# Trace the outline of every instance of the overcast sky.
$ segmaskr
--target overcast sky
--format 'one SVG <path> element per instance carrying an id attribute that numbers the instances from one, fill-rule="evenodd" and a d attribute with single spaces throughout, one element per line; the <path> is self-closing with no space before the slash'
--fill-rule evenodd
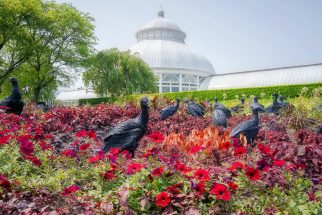
<path id="1" fill-rule="evenodd" d="M 165 12 L 165 17 L 177 24 L 187 35 L 186 44 L 208 58 L 213 65 L 217 73 L 223 73 L 298 65 L 322 63 L 322 0 L 317 0 L 55 0 L 59 2 L 69 2 L 81 11 L 89 13 L 95 20 L 95 33 L 98 39 L 97 50 L 106 49 L 115 47 L 121 50 L 126 50 L 136 43 L 135 32 L 143 25 L 157 17 L 157 12 L 161 5 Z"/>

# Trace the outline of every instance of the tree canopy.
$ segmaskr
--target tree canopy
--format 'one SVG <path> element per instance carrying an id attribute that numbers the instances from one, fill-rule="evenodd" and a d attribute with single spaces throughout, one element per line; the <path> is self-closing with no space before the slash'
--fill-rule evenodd
<path id="1" fill-rule="evenodd" d="M 0 10 L 5 12 L 0 14 L 0 88 L 4 81 L 11 75 L 17 76 L 21 83 L 20 85 L 25 88 L 31 98 L 37 101 L 46 95 L 50 95 L 49 91 L 53 92 L 57 87 L 66 84 L 70 84 L 71 80 L 75 77 L 85 61 L 92 52 L 95 41 L 94 32 L 93 19 L 86 14 L 79 11 L 71 5 L 39 0 L 0 0 Z M 4 86 L 4 90 L 6 94 L 9 87 Z M 6 16 L 13 17 L 7 20 Z"/>
<path id="2" fill-rule="evenodd" d="M 100 51 L 89 60 L 89 68 L 83 73 L 83 80 L 87 86 L 91 85 L 96 93 L 101 96 L 118 96 L 136 93 L 147 93 L 156 91 L 155 78 L 151 70 L 145 62 L 138 57 L 127 52 L 122 52 L 116 49 L 110 49 L 108 50 Z"/>

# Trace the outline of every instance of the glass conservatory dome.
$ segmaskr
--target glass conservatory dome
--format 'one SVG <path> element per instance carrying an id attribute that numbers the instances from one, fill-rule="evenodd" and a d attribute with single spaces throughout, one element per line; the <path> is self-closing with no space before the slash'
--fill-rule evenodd
<path id="1" fill-rule="evenodd" d="M 138 30 L 136 34 L 137 42 L 135 45 L 130 48 L 131 53 L 138 55 L 150 66 L 155 74 L 159 77 L 159 81 L 157 83 L 160 92 L 174 92 L 181 91 L 198 90 L 202 79 L 215 74 L 212 64 L 203 56 L 194 51 L 185 44 L 186 34 L 175 24 L 164 17 L 164 12 L 161 8 L 158 13 L 158 17 L 145 25 Z"/>

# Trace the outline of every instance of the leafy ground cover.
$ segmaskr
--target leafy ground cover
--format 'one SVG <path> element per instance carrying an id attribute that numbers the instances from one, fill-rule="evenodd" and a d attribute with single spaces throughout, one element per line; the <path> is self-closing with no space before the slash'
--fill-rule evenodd
<path id="1" fill-rule="evenodd" d="M 166 101 L 153 100 L 147 134 L 141 141 L 133 160 L 127 152 L 120 152 L 116 149 L 105 155 L 98 150 L 106 133 L 117 123 L 137 115 L 140 110 L 131 103 L 123 107 L 112 105 L 100 105 L 92 107 L 54 108 L 45 114 L 27 106 L 24 115 L 19 116 L 0 113 L 0 214 L 226 214 L 317 214 L 322 209 L 322 179 L 321 175 L 322 163 L 322 135 L 315 134 L 314 127 L 321 119 L 319 110 L 314 110 L 315 104 L 321 102 L 320 98 L 310 99 L 301 98 L 295 101 L 293 106 L 283 111 L 282 116 L 261 115 L 261 128 L 256 141 L 256 147 L 249 149 L 243 136 L 238 139 L 228 137 L 231 127 L 250 117 L 248 111 L 233 116 L 228 122 L 229 128 L 225 130 L 212 126 L 211 111 L 203 118 L 197 118 L 187 115 L 182 105 L 177 114 L 165 121 L 159 121 L 158 110 L 165 105 Z"/>

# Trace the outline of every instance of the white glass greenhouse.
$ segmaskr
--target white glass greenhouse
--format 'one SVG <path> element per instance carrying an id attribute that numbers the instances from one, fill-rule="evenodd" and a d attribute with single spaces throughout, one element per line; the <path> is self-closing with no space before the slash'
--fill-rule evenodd
<path id="1" fill-rule="evenodd" d="M 135 54 L 142 58 L 152 69 L 158 78 L 158 82 L 156 83 L 159 89 L 159 92 L 172 92 L 198 90 L 201 82 L 204 78 L 215 74 L 212 64 L 203 56 L 194 51 L 185 44 L 186 34 L 175 24 L 164 17 L 164 11 L 160 10 L 157 18 L 140 28 L 136 34 L 137 42 L 135 45 L 130 48 L 131 53 Z"/>
<path id="2" fill-rule="evenodd" d="M 240 88 L 252 87 L 267 86 L 281 85 L 294 84 L 302 84 L 315 83 L 322 82 L 322 63 L 320 64 L 305 65 L 299 66 L 289 67 L 269 69 L 241 72 L 225 74 L 221 74 L 215 75 L 204 80 L 200 88 L 205 90 L 210 89 Z"/>

